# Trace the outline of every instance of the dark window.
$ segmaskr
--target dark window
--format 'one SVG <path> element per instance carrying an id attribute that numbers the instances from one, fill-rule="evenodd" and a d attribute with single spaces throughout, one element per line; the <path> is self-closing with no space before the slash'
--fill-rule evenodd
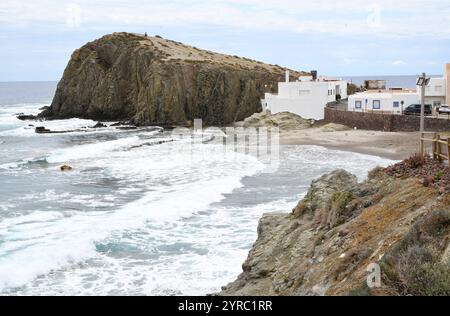
<path id="1" fill-rule="evenodd" d="M 373 103 L 373 108 L 374 110 L 378 110 L 381 109 L 381 101 L 379 100 L 374 100 Z"/>
<path id="2" fill-rule="evenodd" d="M 400 104 L 400 102 L 396 101 L 394 102 L 393 103 L 393 107 L 395 108 L 399 108 Z"/>
<path id="3" fill-rule="evenodd" d="M 362 101 L 355 101 L 355 108 L 357 109 L 361 109 L 362 107 Z"/>

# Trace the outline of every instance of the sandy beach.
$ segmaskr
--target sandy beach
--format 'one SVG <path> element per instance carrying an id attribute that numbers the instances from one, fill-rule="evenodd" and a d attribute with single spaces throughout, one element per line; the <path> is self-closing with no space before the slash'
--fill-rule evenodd
<path id="1" fill-rule="evenodd" d="M 406 158 L 419 150 L 419 133 L 413 132 L 387 132 L 360 130 L 356 130 L 329 132 L 325 132 L 318 128 L 309 128 L 311 129 L 284 131 L 281 135 L 281 144 L 288 145 L 316 145 L 328 148 L 354 152 L 382 157 L 395 160 L 401 160 Z"/>

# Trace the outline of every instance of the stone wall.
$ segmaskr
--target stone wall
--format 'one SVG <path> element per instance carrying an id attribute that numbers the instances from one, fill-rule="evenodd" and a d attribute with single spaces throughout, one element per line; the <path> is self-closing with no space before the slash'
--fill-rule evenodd
<path id="1" fill-rule="evenodd" d="M 342 124 L 353 128 L 355 127 L 359 129 L 395 132 L 403 131 L 406 132 L 410 132 L 419 131 L 420 125 L 420 117 L 416 116 L 395 115 L 390 114 L 367 113 L 335 110 L 331 108 L 325 108 L 325 121 L 328 123 L 333 123 Z M 425 130 L 428 131 L 439 132 L 450 131 L 450 120 L 427 117 L 425 119 Z"/>

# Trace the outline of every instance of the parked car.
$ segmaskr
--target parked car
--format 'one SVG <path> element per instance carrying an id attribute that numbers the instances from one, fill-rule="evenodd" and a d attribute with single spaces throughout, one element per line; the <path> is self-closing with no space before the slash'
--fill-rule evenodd
<path id="1" fill-rule="evenodd" d="M 414 104 L 409 106 L 404 110 L 403 114 L 406 115 L 420 115 L 421 113 L 421 104 Z M 424 108 L 425 115 L 432 115 L 432 106 L 428 104 L 426 104 Z"/>
<path id="2" fill-rule="evenodd" d="M 445 114 L 450 115 L 450 109 L 449 105 L 441 105 L 439 108 L 438 112 L 440 113 L 438 114 Z"/>

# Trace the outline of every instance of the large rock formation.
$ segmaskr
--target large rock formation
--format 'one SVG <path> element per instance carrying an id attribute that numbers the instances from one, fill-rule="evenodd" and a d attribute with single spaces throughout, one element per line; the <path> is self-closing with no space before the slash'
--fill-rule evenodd
<path id="1" fill-rule="evenodd" d="M 258 231 L 258 238 L 243 266 L 243 272 L 236 281 L 223 288 L 221 295 L 256 296 L 263 295 L 450 295 L 450 195 L 439 195 L 436 189 L 426 188 L 415 178 L 402 179 L 389 176 L 382 170 L 375 170 L 364 183 L 357 183 L 356 178 L 344 171 L 337 171 L 324 176 L 313 183 L 307 195 L 290 214 L 267 214 L 261 219 Z M 381 287 L 371 289 L 367 286 L 368 266 L 375 263 L 380 264 L 382 280 Z"/>
<path id="2" fill-rule="evenodd" d="M 196 118 L 202 118 L 207 125 L 222 125 L 241 120 L 261 110 L 260 100 L 266 92 L 273 92 L 276 88 L 276 83 L 284 78 L 284 69 L 252 60 L 205 51 L 176 42 L 156 37 L 125 33 L 114 33 L 87 44 L 74 52 L 61 80 L 50 108 L 41 113 L 40 117 L 51 119 L 79 117 L 97 120 L 128 120 L 138 125 L 163 124 L 184 124 Z M 294 77 L 301 73 L 291 72 Z"/>

